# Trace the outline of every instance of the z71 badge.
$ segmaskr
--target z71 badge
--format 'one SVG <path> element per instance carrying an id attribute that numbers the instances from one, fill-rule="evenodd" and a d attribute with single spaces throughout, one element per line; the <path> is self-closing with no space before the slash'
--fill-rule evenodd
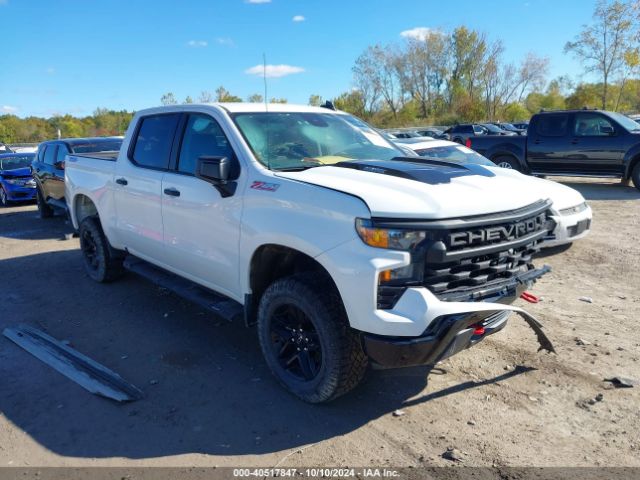
<path id="1" fill-rule="evenodd" d="M 274 192 L 278 189 L 280 185 L 275 183 L 270 183 L 259 181 L 254 181 L 251 186 L 250 188 L 253 189 L 264 191 Z"/>

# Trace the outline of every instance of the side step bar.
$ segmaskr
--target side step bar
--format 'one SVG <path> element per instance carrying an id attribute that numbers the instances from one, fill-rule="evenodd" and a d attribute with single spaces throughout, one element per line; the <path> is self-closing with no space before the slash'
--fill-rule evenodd
<path id="1" fill-rule="evenodd" d="M 147 279 L 159 286 L 168 289 L 187 300 L 197 304 L 228 321 L 232 321 L 238 318 L 241 319 L 244 315 L 244 307 L 239 303 L 229 298 L 224 296 L 184 278 L 162 269 L 136 257 L 129 255 L 124 259 L 124 268 L 129 271 Z"/>

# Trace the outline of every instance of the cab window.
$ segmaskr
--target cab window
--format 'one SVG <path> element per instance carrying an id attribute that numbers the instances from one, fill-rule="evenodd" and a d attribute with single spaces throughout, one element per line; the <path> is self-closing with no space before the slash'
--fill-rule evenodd
<path id="1" fill-rule="evenodd" d="M 144 167 L 156 169 L 167 169 L 169 164 L 172 145 L 180 114 L 162 114 L 142 118 L 139 125 L 131 158 L 135 164 Z"/>
<path id="2" fill-rule="evenodd" d="M 44 163 L 49 165 L 53 165 L 55 162 L 57 153 L 58 145 L 54 144 L 49 144 L 46 149 L 45 151 L 44 158 Z"/>
<path id="3" fill-rule="evenodd" d="M 194 175 L 198 158 L 203 156 L 232 158 L 234 154 L 228 140 L 217 121 L 208 115 L 200 114 L 190 114 L 186 124 L 178 161 L 178 171 Z"/>
<path id="4" fill-rule="evenodd" d="M 613 125 L 604 116 L 593 113 L 578 113 L 575 118 L 574 131 L 574 135 L 578 137 L 593 136 L 612 136 L 615 132 Z"/>

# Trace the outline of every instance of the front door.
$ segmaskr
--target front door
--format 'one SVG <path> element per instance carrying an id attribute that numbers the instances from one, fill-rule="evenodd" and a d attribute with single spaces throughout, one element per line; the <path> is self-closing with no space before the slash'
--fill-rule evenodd
<path id="1" fill-rule="evenodd" d="M 574 115 L 572 145 L 574 151 L 569 155 L 568 164 L 571 172 L 581 174 L 602 174 L 606 175 L 610 174 L 619 175 L 623 173 L 623 157 L 625 152 L 623 148 L 623 143 L 617 138 L 622 132 L 617 131 L 613 122 L 598 112 L 579 112 Z"/>
<path id="2" fill-rule="evenodd" d="M 242 200 L 238 194 L 225 197 L 211 184 L 195 176 L 196 163 L 200 156 L 225 157 L 235 161 L 235 154 L 218 122 L 211 115 L 193 112 L 184 119 L 184 132 L 178 152 L 176 169 L 164 175 L 162 183 L 162 211 L 167 262 L 169 267 L 184 276 L 240 301 L 239 271 L 239 243 Z M 239 171 L 237 167 L 232 170 L 232 178 L 237 178 Z"/>

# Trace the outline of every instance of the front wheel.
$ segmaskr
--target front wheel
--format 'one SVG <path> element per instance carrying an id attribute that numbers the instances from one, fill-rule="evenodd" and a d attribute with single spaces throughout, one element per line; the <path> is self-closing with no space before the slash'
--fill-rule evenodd
<path id="1" fill-rule="evenodd" d="M 85 270 L 92 279 L 98 282 L 109 282 L 114 280 L 121 276 L 123 272 L 122 258 L 114 256 L 97 218 L 95 217 L 87 217 L 81 222 L 79 230 L 80 245 L 83 256 Z"/>
<path id="2" fill-rule="evenodd" d="M 517 171 L 521 171 L 519 165 L 515 159 L 511 157 L 505 156 L 501 156 L 494 159 L 493 162 L 499 167 L 507 169 L 512 169 Z"/>
<path id="3" fill-rule="evenodd" d="M 359 334 L 350 328 L 341 300 L 333 285 L 326 282 L 319 283 L 314 277 L 306 275 L 296 275 L 278 280 L 268 287 L 261 298 L 258 313 L 258 334 L 264 357 L 272 373 L 285 388 L 306 402 L 317 403 L 332 400 L 349 391 L 359 384 L 366 371 L 368 360 L 362 348 Z"/>
<path id="4" fill-rule="evenodd" d="M 632 172 L 631 177 L 631 178 L 636 189 L 640 190 L 640 162 L 638 162 L 635 166 Z"/>

